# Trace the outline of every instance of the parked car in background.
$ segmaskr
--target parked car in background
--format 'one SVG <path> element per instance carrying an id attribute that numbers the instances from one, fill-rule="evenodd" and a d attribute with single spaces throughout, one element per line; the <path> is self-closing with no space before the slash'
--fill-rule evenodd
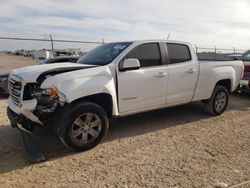
<path id="1" fill-rule="evenodd" d="M 229 61 L 234 61 L 241 60 L 242 56 L 242 54 L 231 54 L 233 55 L 229 55 L 225 58 L 222 60 Z"/>
<path id="2" fill-rule="evenodd" d="M 56 57 L 50 58 L 46 60 L 39 64 L 42 64 L 40 65 L 45 64 L 62 63 L 67 63 L 65 62 L 72 63 L 76 63 L 78 61 L 79 57 L 73 56 L 58 56 L 60 57 Z M 0 76 L 0 94 L 8 94 L 8 82 L 9 72 L 5 72 L 7 73 L 1 73 Z"/>
<path id="3" fill-rule="evenodd" d="M 65 63 L 67 62 L 72 63 L 76 63 L 78 61 L 79 57 L 77 56 L 60 56 L 56 57 L 50 58 L 46 60 L 45 60 L 39 64 L 45 64 L 60 63 Z"/>
<path id="4" fill-rule="evenodd" d="M 4 94 L 8 94 L 8 82 L 9 72 L 5 73 L 1 73 L 0 76 L 0 95 Z"/>
<path id="5" fill-rule="evenodd" d="M 246 51 L 242 56 L 242 59 L 244 67 L 244 72 L 242 80 L 241 78 L 240 90 L 245 90 L 250 91 L 250 50 Z"/>

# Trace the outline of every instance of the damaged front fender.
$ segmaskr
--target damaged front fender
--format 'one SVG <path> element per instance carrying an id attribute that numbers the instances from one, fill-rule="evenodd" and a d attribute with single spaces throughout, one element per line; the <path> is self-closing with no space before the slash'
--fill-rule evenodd
<path id="1" fill-rule="evenodd" d="M 48 78 L 42 83 L 41 88 L 44 89 L 51 87 L 55 87 L 59 93 L 59 97 L 60 101 L 63 101 L 67 103 L 71 103 L 76 100 L 85 97 L 96 94 L 105 93 L 111 95 L 112 99 L 113 107 L 112 106 L 113 111 L 112 113 L 116 115 L 118 114 L 116 94 L 115 82 L 113 78 L 112 74 L 108 66 L 93 67 L 90 72 L 89 69 L 85 69 L 56 75 Z"/>

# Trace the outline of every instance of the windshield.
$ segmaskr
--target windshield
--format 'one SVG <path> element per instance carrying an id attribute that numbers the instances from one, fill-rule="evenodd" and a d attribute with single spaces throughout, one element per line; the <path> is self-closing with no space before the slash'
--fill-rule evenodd
<path id="1" fill-rule="evenodd" d="M 124 50 L 132 43 L 130 42 L 119 42 L 117 43 L 110 43 L 102 45 L 92 50 L 88 53 L 82 57 L 77 61 L 77 63 L 84 64 L 96 65 L 100 66 L 102 65 L 106 65 L 110 63 Z"/>
<path id="2" fill-rule="evenodd" d="M 250 50 L 246 52 L 242 55 L 242 61 L 250 61 Z"/>

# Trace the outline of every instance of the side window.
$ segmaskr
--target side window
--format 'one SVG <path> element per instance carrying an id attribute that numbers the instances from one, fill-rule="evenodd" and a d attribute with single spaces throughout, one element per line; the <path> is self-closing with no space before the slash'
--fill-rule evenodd
<path id="1" fill-rule="evenodd" d="M 181 44 L 173 44 L 169 43 L 167 44 L 168 52 L 169 64 L 172 64 L 186 62 L 190 60 L 191 60 L 191 56 L 190 51 L 188 46 Z"/>
<path id="2" fill-rule="evenodd" d="M 161 65 L 161 58 L 160 51 L 158 43 L 150 43 L 146 44 L 143 44 L 137 47 L 130 52 L 129 53 L 126 57 L 127 58 L 135 58 L 139 60 L 141 65 L 141 67 L 147 67 Z"/>

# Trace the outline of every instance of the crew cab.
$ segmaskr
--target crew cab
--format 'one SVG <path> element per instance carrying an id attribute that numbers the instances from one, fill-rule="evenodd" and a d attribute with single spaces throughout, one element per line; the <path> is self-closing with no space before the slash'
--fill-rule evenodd
<path id="1" fill-rule="evenodd" d="M 94 147 L 104 138 L 108 130 L 110 118 L 126 116 L 152 110 L 186 104 L 195 101 L 202 101 L 211 115 L 219 115 L 223 113 L 227 106 L 230 92 L 234 91 L 239 84 L 243 65 L 241 61 L 198 61 L 196 54 L 191 44 L 185 42 L 158 40 L 149 41 L 119 42 L 104 44 L 94 49 L 74 63 L 56 64 L 33 66 L 17 69 L 12 72 L 9 77 L 9 88 L 10 96 L 8 100 L 8 116 L 13 126 L 29 133 L 33 132 L 34 127 L 54 126 L 54 130 L 66 147 L 78 151 L 83 151 Z"/>

